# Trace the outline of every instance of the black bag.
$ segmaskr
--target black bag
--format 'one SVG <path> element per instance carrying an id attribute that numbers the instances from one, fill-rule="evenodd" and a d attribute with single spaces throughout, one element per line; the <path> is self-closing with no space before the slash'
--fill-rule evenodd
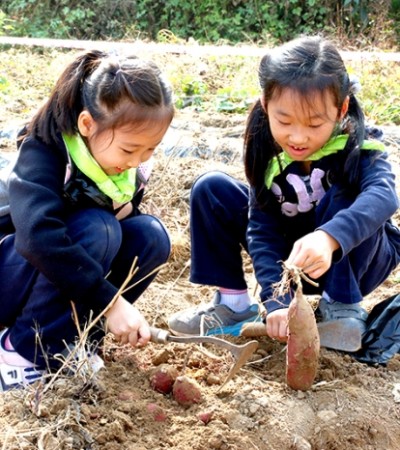
<path id="1" fill-rule="evenodd" d="M 397 294 L 375 305 L 369 314 L 366 324 L 367 328 L 362 340 L 362 348 L 357 352 L 352 354 L 358 361 L 369 364 L 380 364 L 385 365 L 396 353 L 400 353 L 400 294 Z"/>

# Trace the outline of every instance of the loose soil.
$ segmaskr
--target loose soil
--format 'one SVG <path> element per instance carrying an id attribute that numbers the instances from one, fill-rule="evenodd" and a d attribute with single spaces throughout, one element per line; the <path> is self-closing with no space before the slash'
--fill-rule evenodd
<path id="1" fill-rule="evenodd" d="M 151 344 L 139 349 L 121 346 L 108 336 L 102 350 L 106 366 L 87 384 L 79 377 L 58 377 L 52 389 L 43 394 L 41 386 L 32 386 L 25 390 L 8 392 L 0 396 L 0 443 L 2 449 L 84 450 L 207 450 L 211 449 L 260 450 L 398 450 L 400 446 L 400 354 L 393 357 L 385 367 L 361 364 L 348 355 L 325 349 L 321 350 L 318 373 L 312 388 L 305 392 L 291 390 L 285 383 L 285 346 L 264 337 L 259 339 L 259 348 L 249 363 L 221 389 L 223 383 L 234 361 L 230 353 L 212 346 L 201 346 L 193 344 Z M 156 159 L 156 165 L 142 209 L 161 218 L 169 229 L 173 245 L 170 260 L 136 304 L 151 324 L 165 329 L 169 315 L 183 308 L 209 301 L 214 293 L 214 287 L 193 285 L 189 282 L 190 250 L 188 215 L 188 201 L 191 187 L 196 177 L 208 170 L 221 169 L 243 180 L 243 171 L 240 155 L 245 116 L 191 111 L 178 114 Z M 179 375 L 185 375 L 196 381 L 200 387 L 202 401 L 189 407 L 180 406 L 170 394 L 159 393 L 151 387 L 150 378 L 154 369 L 163 363 L 175 368 Z M 382 286 L 364 300 L 364 306 L 368 309 L 385 298 L 399 291 L 400 272 L 398 268 Z M 400 163 L 398 129 L 392 128 L 386 136 L 394 169 L 399 173 Z M 252 295 L 258 297 L 257 286 L 249 259 L 244 255 L 245 272 Z M 8 105 L 8 116 L 3 115 L 0 129 L 6 129 L 7 118 L 17 119 L 24 114 Z M 14 151 L 13 142 L 2 140 L 1 151 Z M 234 344 L 248 342 L 243 338 L 225 337 Z"/>

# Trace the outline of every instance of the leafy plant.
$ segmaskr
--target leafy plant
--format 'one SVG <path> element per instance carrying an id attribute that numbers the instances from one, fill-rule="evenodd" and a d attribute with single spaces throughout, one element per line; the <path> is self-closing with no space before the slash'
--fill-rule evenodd
<path id="1" fill-rule="evenodd" d="M 0 35 L 3 35 L 13 31 L 13 25 L 14 21 L 12 19 L 8 18 L 4 11 L 0 9 Z"/>
<path id="2" fill-rule="evenodd" d="M 231 86 L 227 86 L 227 87 L 218 91 L 215 100 L 215 107 L 218 112 L 237 113 L 246 113 L 249 109 L 250 105 L 254 103 L 255 99 L 258 94 L 254 88 L 243 88 L 239 90 L 234 90 Z"/>
<path id="3" fill-rule="evenodd" d="M 205 100 L 205 96 L 208 90 L 206 84 L 202 80 L 193 78 L 190 76 L 185 76 L 180 82 L 177 90 L 175 91 L 176 99 L 175 105 L 179 109 L 185 108 L 189 106 L 201 107 Z"/>
<path id="4" fill-rule="evenodd" d="M 184 40 L 193 39 L 198 42 L 229 43 L 247 42 L 262 43 L 288 40 L 300 34 L 320 32 L 348 40 L 359 41 L 359 45 L 382 43 L 380 38 L 384 32 L 386 42 L 392 44 L 399 29 L 398 0 L 378 0 L 374 2 L 367 0 L 287 0 L 280 2 L 272 0 L 83 0 L 12 0 L 3 6 L 4 17 L 0 19 L 0 30 L 5 28 L 5 20 L 12 20 L 12 28 L 6 28 L 8 33 L 17 36 L 88 39 L 123 39 L 127 37 L 148 37 L 153 40 L 166 38 L 166 34 L 159 31 L 168 30 L 175 38 Z"/>

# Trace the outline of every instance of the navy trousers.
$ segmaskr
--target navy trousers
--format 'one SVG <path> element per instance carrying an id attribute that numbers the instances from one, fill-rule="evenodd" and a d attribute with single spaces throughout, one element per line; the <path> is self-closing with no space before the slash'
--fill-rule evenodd
<path id="1" fill-rule="evenodd" d="M 45 368 L 49 356 L 63 351 L 67 344 L 73 343 L 77 335 L 76 325 L 73 320 L 70 299 L 66 298 L 40 273 L 14 250 L 14 235 L 9 235 L 0 246 L 0 323 L 10 328 L 11 341 L 17 352 L 29 360 Z M 123 294 L 126 300 L 133 302 L 138 299 L 157 274 L 141 279 L 168 260 L 170 252 L 170 241 L 167 231 L 158 219 L 149 215 L 139 215 L 119 221 L 109 212 L 95 208 L 73 213 L 67 222 L 69 234 L 72 240 L 81 244 L 92 258 L 102 265 L 105 277 L 109 273 L 108 280 L 118 289 L 126 279 L 135 257 L 138 257 L 138 271 L 130 282 L 130 286 L 139 280 L 143 280 Z M 89 298 L 87 303 L 76 305 L 82 329 L 93 314 L 97 315 L 100 311 Z M 99 328 L 92 334 L 92 339 L 97 341 L 103 337 L 103 330 Z M 40 336 L 40 346 L 35 339 L 36 330 Z"/>
<path id="2" fill-rule="evenodd" d="M 246 237 L 246 230 L 248 222 L 248 209 L 249 191 L 245 184 L 221 172 L 209 172 L 199 177 L 193 186 L 191 196 L 191 282 L 233 289 L 246 289 L 246 282 L 243 274 L 241 249 L 247 250 Z M 304 282 L 304 293 L 315 294 L 326 291 L 331 298 L 344 303 L 356 303 L 380 285 L 397 265 L 400 259 L 399 239 L 393 244 L 389 238 L 390 229 L 388 223 L 366 240 L 339 261 L 334 262 L 328 272 L 318 280 L 319 286 L 318 290 Z M 349 206 L 351 202 L 341 197 L 340 192 L 333 187 L 327 193 L 317 208 L 317 221 L 315 228 L 329 220 L 340 210 Z M 292 248 L 292 241 L 287 248 Z"/>

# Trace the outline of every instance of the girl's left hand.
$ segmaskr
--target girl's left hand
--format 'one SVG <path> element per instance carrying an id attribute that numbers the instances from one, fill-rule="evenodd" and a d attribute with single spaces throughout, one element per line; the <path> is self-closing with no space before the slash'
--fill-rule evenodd
<path id="1" fill-rule="evenodd" d="M 266 323 L 267 333 L 270 338 L 274 340 L 277 340 L 283 343 L 287 341 L 288 337 L 288 329 L 287 325 L 288 321 L 288 308 L 283 308 L 274 311 L 268 314 L 266 319 Z"/>
<path id="2" fill-rule="evenodd" d="M 286 262 L 289 265 L 294 265 L 303 270 L 303 272 L 312 278 L 316 279 L 323 275 L 331 266 L 333 252 L 340 247 L 338 242 L 331 236 L 327 233 L 321 230 L 316 231 L 308 234 L 298 240 L 294 243 L 293 248 Z"/>

